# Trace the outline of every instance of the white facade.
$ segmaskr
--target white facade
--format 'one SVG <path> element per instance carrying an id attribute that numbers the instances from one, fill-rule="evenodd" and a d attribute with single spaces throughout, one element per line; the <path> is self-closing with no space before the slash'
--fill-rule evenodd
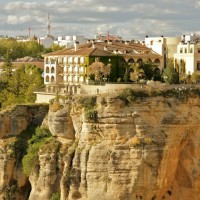
<path id="1" fill-rule="evenodd" d="M 85 82 L 85 76 L 86 72 L 85 63 L 85 58 L 80 56 L 49 56 L 51 57 L 46 57 L 44 63 L 44 83 L 47 87 L 47 92 L 56 92 L 55 89 L 59 85 L 63 87 L 64 86 L 79 86 L 83 83 Z"/>
<path id="2" fill-rule="evenodd" d="M 182 63 L 184 63 L 186 72 L 186 74 L 191 74 L 195 72 L 199 72 L 200 74 L 200 44 L 190 44 L 190 42 L 185 43 L 181 42 L 177 47 L 177 53 L 174 54 L 174 58 L 180 67 Z"/>
<path id="3" fill-rule="evenodd" d="M 74 47 L 75 43 L 75 42 L 79 42 L 79 44 L 84 44 L 86 42 L 86 38 L 83 37 L 85 36 L 68 36 L 62 37 L 60 36 L 55 42 L 54 40 L 54 44 L 56 44 L 60 46 L 65 46 L 67 48 Z"/>
<path id="4" fill-rule="evenodd" d="M 167 58 L 173 58 L 174 53 L 176 53 L 177 47 L 177 46 L 180 42 L 181 41 L 181 37 L 164 37 L 160 36 L 162 37 L 146 37 L 145 40 L 145 45 L 150 48 L 156 52 L 161 55 L 166 55 Z"/>

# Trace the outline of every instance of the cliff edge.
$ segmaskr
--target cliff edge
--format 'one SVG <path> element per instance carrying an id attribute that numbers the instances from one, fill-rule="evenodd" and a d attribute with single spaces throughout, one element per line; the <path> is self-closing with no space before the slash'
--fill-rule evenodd
<path id="1" fill-rule="evenodd" d="M 74 200 L 78 199 L 85 200 L 133 200 L 137 199 L 150 200 L 187 200 L 191 199 L 196 200 L 200 199 L 200 179 L 199 175 L 200 171 L 200 166 L 199 162 L 200 158 L 200 136 L 199 132 L 200 110 L 200 99 L 198 95 L 189 95 L 185 96 L 179 93 L 177 97 L 171 94 L 167 95 L 158 95 L 146 96 L 145 93 L 138 92 L 137 94 L 127 93 L 113 95 L 76 97 L 62 104 L 58 102 L 53 102 L 48 113 L 43 123 L 43 127 L 48 128 L 53 136 L 42 144 L 39 149 L 37 163 L 26 179 L 21 180 L 21 187 L 17 184 L 18 190 L 23 187 L 28 188 L 26 197 L 30 200 L 39 199 L 47 200 L 57 196 L 58 199 L 65 200 Z M 0 159 L 0 164 L 5 174 L 12 170 L 4 163 L 13 162 L 15 161 L 3 158 Z M 14 176 L 12 172 L 12 175 L 5 175 L 0 184 L 5 185 L 5 178 L 8 186 L 12 180 L 18 180 L 19 174 Z M 7 146 L 3 137 L 0 143 Z M 18 195 L 16 199 L 23 199 L 23 197 Z M 5 187 L 2 191 L 2 195 L 5 194 Z"/>

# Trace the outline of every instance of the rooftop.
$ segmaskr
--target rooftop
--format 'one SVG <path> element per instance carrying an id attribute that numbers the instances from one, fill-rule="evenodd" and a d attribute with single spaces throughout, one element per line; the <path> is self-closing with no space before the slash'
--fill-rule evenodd
<path id="1" fill-rule="evenodd" d="M 42 55 L 45 57 L 46 56 L 63 56 L 67 55 L 74 56 L 108 56 L 117 55 L 115 54 L 121 55 L 125 57 L 133 57 L 131 56 L 138 57 L 145 57 L 160 58 L 161 56 L 151 49 L 144 45 L 140 43 L 132 43 L 127 41 L 125 42 L 106 42 L 108 41 L 102 42 L 97 42 L 93 41 L 85 44 L 79 45 L 76 51 L 74 47 L 72 48 L 66 48 L 62 50 L 57 51 Z"/>

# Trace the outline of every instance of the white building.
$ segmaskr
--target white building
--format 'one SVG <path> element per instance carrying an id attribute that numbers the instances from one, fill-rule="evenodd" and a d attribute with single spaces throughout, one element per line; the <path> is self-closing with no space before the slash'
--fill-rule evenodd
<path id="1" fill-rule="evenodd" d="M 182 41 L 177 47 L 177 53 L 174 54 L 174 58 L 179 66 L 179 67 L 184 64 L 185 68 L 186 74 L 191 74 L 195 72 L 196 72 L 200 73 L 200 43 L 190 43 L 189 41 L 187 42 Z"/>
<path id="2" fill-rule="evenodd" d="M 75 43 L 75 42 L 79 42 L 79 44 L 83 44 L 86 43 L 87 39 L 85 38 L 83 37 L 85 36 L 68 36 L 62 37 L 60 36 L 55 42 L 54 40 L 54 44 L 56 44 L 60 46 L 65 46 L 67 48 L 74 47 Z"/>
<path id="3" fill-rule="evenodd" d="M 181 37 L 162 37 L 164 36 L 158 37 L 150 37 L 146 36 L 145 41 L 145 45 L 150 48 L 157 53 L 163 56 L 164 65 L 166 68 L 166 59 L 169 58 L 173 58 L 174 54 L 177 50 L 177 46 L 180 42 L 181 41 Z"/>

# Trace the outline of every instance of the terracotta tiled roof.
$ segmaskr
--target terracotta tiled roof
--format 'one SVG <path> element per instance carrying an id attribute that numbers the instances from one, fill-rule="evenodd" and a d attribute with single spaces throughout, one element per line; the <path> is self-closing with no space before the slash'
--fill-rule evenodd
<path id="1" fill-rule="evenodd" d="M 114 42 L 110 43 L 104 42 L 93 42 L 95 43 L 90 42 L 82 45 L 79 45 L 79 48 L 76 52 L 74 48 L 68 48 L 54 52 L 53 52 L 43 55 L 44 57 L 49 56 L 66 56 L 64 55 L 75 56 L 79 55 L 82 56 L 111 56 L 116 54 L 116 49 L 118 52 L 118 54 L 123 56 L 124 57 L 134 56 L 135 57 L 144 57 L 161 58 L 161 55 L 158 54 L 151 49 L 147 47 L 144 45 L 136 43 L 130 43 L 128 44 L 120 42 Z"/>

